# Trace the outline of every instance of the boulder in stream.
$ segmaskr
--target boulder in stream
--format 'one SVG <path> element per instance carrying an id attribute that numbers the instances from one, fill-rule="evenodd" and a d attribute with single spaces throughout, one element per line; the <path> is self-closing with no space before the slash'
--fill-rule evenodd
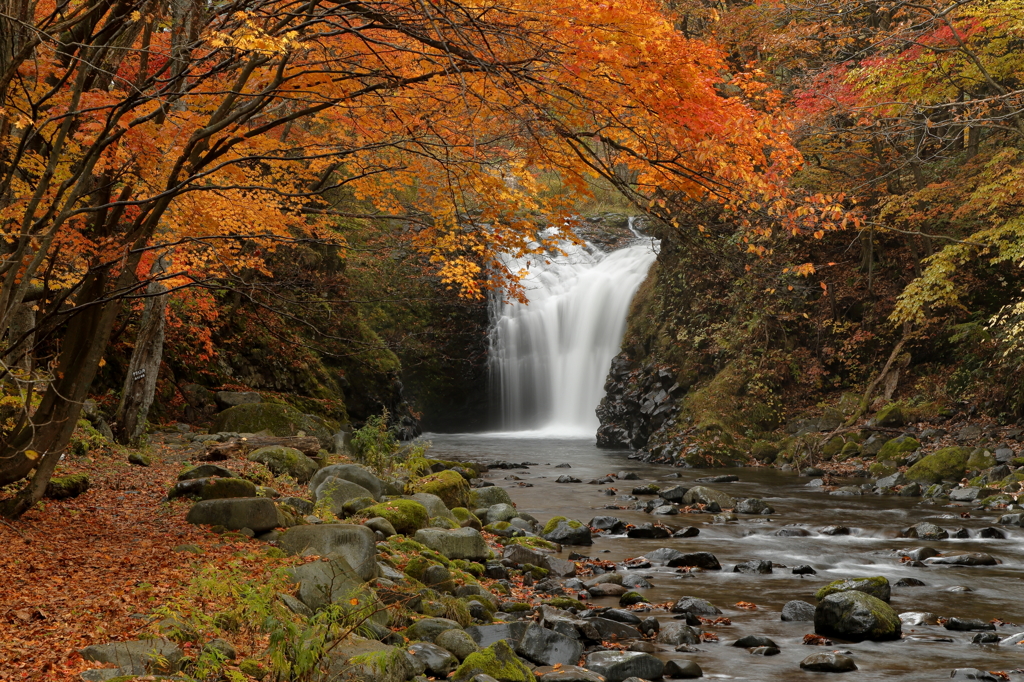
<path id="1" fill-rule="evenodd" d="M 826 595 L 816 607 L 814 620 L 815 634 L 831 636 L 851 641 L 899 639 L 902 631 L 900 619 L 894 610 L 885 602 L 860 591 L 845 591 Z"/>
<path id="2" fill-rule="evenodd" d="M 640 652 L 600 651 L 590 654 L 587 658 L 587 668 L 604 676 L 608 682 L 620 682 L 631 677 L 638 677 L 645 680 L 657 680 L 663 676 L 665 665 L 662 661 L 651 654 Z"/>
<path id="3" fill-rule="evenodd" d="M 832 652 L 821 653 L 813 654 L 803 659 L 799 665 L 803 669 L 818 672 L 830 672 L 837 673 L 853 671 L 858 669 L 852 658 L 843 654 Z"/>
<path id="4" fill-rule="evenodd" d="M 781 620 L 786 621 L 814 621 L 815 607 L 807 602 L 796 600 L 791 600 L 784 605 L 781 615 Z"/>
<path id="5" fill-rule="evenodd" d="M 567 519 L 566 517 L 553 517 L 545 526 L 541 536 L 548 541 L 569 545 L 591 545 L 593 542 L 590 528 L 580 521 Z"/>
<path id="6" fill-rule="evenodd" d="M 834 581 L 819 589 L 814 596 L 820 601 L 830 594 L 849 591 L 857 591 L 865 593 L 885 602 L 889 602 L 891 594 L 890 584 L 886 578 L 879 576 L 874 577 L 852 578 Z"/>

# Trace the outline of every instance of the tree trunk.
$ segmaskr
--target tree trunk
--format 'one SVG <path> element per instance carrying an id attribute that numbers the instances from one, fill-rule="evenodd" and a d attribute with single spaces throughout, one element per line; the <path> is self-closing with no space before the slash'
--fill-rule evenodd
<path id="1" fill-rule="evenodd" d="M 164 341 L 167 298 L 166 287 L 158 279 L 168 268 L 166 253 L 156 261 L 151 270 L 151 276 L 155 279 L 147 287 L 147 296 L 135 344 L 122 391 L 122 398 L 115 416 L 114 432 L 119 443 L 126 444 L 138 444 L 145 430 L 149 410 L 154 400 Z"/>
<path id="2" fill-rule="evenodd" d="M 54 380 L 48 385 L 40 403 L 28 424 L 14 433 L 0 448 L 0 486 L 22 480 L 35 468 L 35 473 L 29 483 L 15 496 L 0 504 L 0 514 L 9 518 L 18 518 L 40 499 L 72 435 L 103 355 L 106 350 L 121 303 L 117 298 L 103 303 L 111 278 L 107 269 L 88 275 L 76 302 L 75 314 L 70 319 L 63 341 Z M 122 290 L 134 281 L 140 251 L 124 260 L 113 288 Z"/>

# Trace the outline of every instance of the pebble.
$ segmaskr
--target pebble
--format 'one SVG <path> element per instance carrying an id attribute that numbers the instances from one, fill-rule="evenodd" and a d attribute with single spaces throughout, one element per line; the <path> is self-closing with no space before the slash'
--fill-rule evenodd
<path id="1" fill-rule="evenodd" d="M 800 666 L 802 669 L 819 672 L 844 672 L 853 671 L 858 669 L 853 659 L 848 656 L 841 654 L 832 652 L 812 654 L 801 661 Z"/>

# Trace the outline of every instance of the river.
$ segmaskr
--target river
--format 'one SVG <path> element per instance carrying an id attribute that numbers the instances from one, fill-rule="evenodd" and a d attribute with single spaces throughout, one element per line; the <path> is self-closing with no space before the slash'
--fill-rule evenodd
<path id="1" fill-rule="evenodd" d="M 904 639 L 891 642 L 839 643 L 828 649 L 803 645 L 803 636 L 814 631 L 812 622 L 782 622 L 779 615 L 785 602 L 797 599 L 815 603 L 813 592 L 830 581 L 842 578 L 883 575 L 892 583 L 904 577 L 919 578 L 925 587 L 892 588 L 892 605 L 897 612 L 926 611 L 939 615 L 1024 622 L 1024 550 L 1020 528 L 1001 527 L 1007 539 L 974 538 L 979 529 L 995 525 L 999 514 L 962 507 L 929 506 L 920 499 L 889 496 L 833 496 L 807 487 L 808 478 L 774 469 L 696 470 L 653 465 L 628 459 L 627 453 L 598 450 L 591 439 L 553 438 L 540 433 L 513 432 L 494 434 L 427 434 L 433 457 L 495 462 L 537 462 L 528 469 L 492 470 L 485 477 L 508 490 L 519 509 L 544 521 L 558 514 L 586 522 L 597 515 L 612 515 L 634 524 L 658 520 L 672 527 L 697 526 L 699 537 L 650 540 L 596 536 L 592 547 L 565 547 L 562 557 L 575 550 L 593 557 L 620 562 L 660 547 L 715 553 L 724 570 L 681 574 L 665 566 L 639 570 L 655 587 L 643 592 L 651 603 L 674 601 L 685 594 L 706 598 L 723 610 L 733 625 L 714 628 L 721 641 L 701 644 L 698 653 L 677 653 L 665 646 L 661 658 L 691 658 L 701 664 L 707 678 L 768 681 L 796 679 L 815 674 L 799 670 L 799 660 L 820 650 L 850 650 L 860 670 L 847 678 L 872 681 L 895 678 L 908 681 L 948 679 L 951 669 L 967 667 L 1010 671 L 1024 666 L 1024 646 L 972 645 L 973 632 L 951 632 L 939 626 L 904 626 Z M 699 476 L 738 474 L 740 481 L 710 485 L 737 498 L 759 497 L 776 509 L 768 518 L 739 515 L 738 523 L 713 524 L 710 513 L 654 517 L 640 510 L 606 510 L 607 505 L 631 506 L 631 501 L 603 493 L 609 485 L 588 485 L 584 481 L 617 471 L 635 472 L 641 480 L 616 482 L 620 495 L 628 495 L 633 487 L 648 483 L 691 487 Z M 985 551 L 1003 562 L 994 567 L 911 567 L 901 564 L 893 549 L 928 546 L 945 553 Z M 926 520 L 948 529 L 963 526 L 971 532 L 971 538 L 925 541 L 898 538 L 899 529 Z M 754 656 L 729 644 L 746 634 L 767 635 L 779 645 L 782 654 L 770 657 Z M 778 565 L 769 576 L 733 573 L 734 564 L 752 559 L 768 559 Z M 799 526 L 811 532 L 808 537 L 781 537 L 772 534 L 784 526 Z M 849 536 L 825 536 L 816 530 L 832 524 L 850 527 Z M 815 568 L 817 575 L 792 575 L 791 568 L 805 563 Z M 1002 638 L 1023 631 L 1024 627 L 1004 626 L 996 630 Z M 585 483 L 554 483 L 560 474 L 571 474 Z M 594 605 L 617 606 L 617 598 L 593 599 Z M 740 601 L 757 604 L 753 612 L 735 606 Z M 672 614 L 661 610 L 654 615 L 667 622 Z"/>

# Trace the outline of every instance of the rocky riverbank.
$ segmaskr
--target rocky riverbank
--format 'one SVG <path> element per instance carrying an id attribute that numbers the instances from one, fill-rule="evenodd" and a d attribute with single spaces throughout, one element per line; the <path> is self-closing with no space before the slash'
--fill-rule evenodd
<path id="1" fill-rule="evenodd" d="M 1012 673 L 1023 628 L 1010 624 L 1013 612 L 979 617 L 978 608 L 934 598 L 942 575 L 972 576 L 958 593 L 985 597 L 985 583 L 1003 589 L 1021 558 L 1010 549 L 1020 532 L 1016 509 L 1002 503 L 950 502 L 963 529 L 938 524 L 926 506 L 906 497 L 882 498 L 913 506 L 917 517 L 878 538 L 888 552 L 845 544 L 878 532 L 853 524 L 823 524 L 832 519 L 801 511 L 785 491 L 799 486 L 801 499 L 868 500 L 857 495 L 830 496 L 790 472 L 787 486 L 755 479 L 759 469 L 745 469 L 715 477 L 683 477 L 668 469 L 641 465 L 596 475 L 605 459 L 585 460 L 567 450 L 549 452 L 562 468 L 484 455 L 477 461 L 429 460 L 430 473 L 391 478 L 347 462 L 305 464 L 302 453 L 249 452 L 242 457 L 188 467 L 168 492 L 188 488 L 198 498 L 171 503 L 192 522 L 208 524 L 210 538 L 274 555 L 289 576 L 270 597 L 272 609 L 287 610 L 276 628 L 297 627 L 314 640 L 329 643 L 317 665 L 346 679 L 448 677 L 464 682 L 603 681 L 682 679 L 723 674 L 742 679 L 788 679 L 804 670 L 838 672 L 858 670 L 862 680 L 906 670 L 905 679 L 934 679 L 937 675 L 968 679 L 1000 679 L 987 671 Z M 220 650 L 222 668 L 259 679 L 271 669 L 273 644 L 182 610 L 152 619 L 143 638 L 83 648 L 83 659 L 112 666 L 84 674 L 86 679 L 159 672 L 158 661 L 193 675 L 205 652 Z M 864 556 L 855 567 L 824 553 L 797 564 L 782 549 L 803 542 L 828 542 L 839 552 Z M 206 455 L 212 447 L 174 436 L 181 445 L 174 458 L 181 464 Z M 257 459 L 283 473 L 250 491 Z M 921 678 L 906 667 L 923 665 L 921 646 L 931 646 Z M 452 452 L 441 438 L 435 451 Z M 550 513 L 533 512 L 547 500 Z"/>

